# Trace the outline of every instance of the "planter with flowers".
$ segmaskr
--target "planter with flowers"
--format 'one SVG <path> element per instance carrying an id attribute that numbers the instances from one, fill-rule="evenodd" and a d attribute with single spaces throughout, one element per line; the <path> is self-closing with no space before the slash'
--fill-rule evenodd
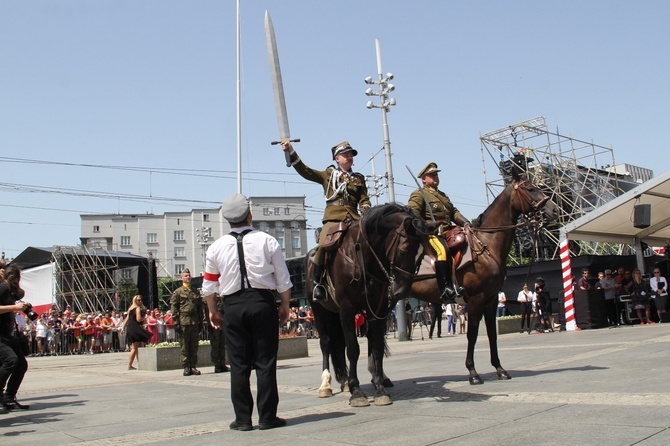
<path id="1" fill-rule="evenodd" d="M 178 342 L 164 343 L 156 344 L 150 344 L 146 347 L 140 348 L 138 362 L 139 370 L 154 371 L 173 370 L 182 368 L 180 360 L 180 346 Z M 307 337 L 282 337 L 279 341 L 278 360 L 289 359 L 308 356 Z M 198 351 L 198 367 L 204 367 L 213 366 L 211 359 L 211 347 L 209 341 L 200 341 Z"/>

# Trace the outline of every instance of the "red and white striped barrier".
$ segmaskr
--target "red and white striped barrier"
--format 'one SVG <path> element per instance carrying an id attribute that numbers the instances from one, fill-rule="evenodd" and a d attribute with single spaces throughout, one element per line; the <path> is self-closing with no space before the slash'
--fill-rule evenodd
<path id="1" fill-rule="evenodd" d="M 563 284 L 566 327 L 566 331 L 574 331 L 578 329 L 576 323 L 573 290 L 573 279 L 571 271 L 571 266 L 568 239 L 563 239 L 560 243 L 560 255 L 562 271 Z"/>

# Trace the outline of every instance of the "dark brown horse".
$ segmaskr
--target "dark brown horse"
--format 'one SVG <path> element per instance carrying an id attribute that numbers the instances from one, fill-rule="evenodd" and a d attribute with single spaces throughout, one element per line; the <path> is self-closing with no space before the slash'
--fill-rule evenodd
<path id="1" fill-rule="evenodd" d="M 423 255 L 423 247 L 427 246 L 428 233 L 424 222 L 406 208 L 395 204 L 388 204 L 371 208 L 361 220 L 350 226 L 335 256 L 325 264 L 329 278 L 327 282 L 328 300 L 313 302 L 314 322 L 319 335 L 323 359 L 323 380 L 327 376 L 329 382 L 329 357 L 332 361 L 336 378 L 343 388 L 348 385 L 350 393 L 350 405 L 356 407 L 369 406 L 368 398 L 361 389 L 357 373 L 357 363 L 360 353 L 355 327 L 355 314 L 365 311 L 368 322 L 368 354 L 372 362 L 372 382 L 375 388 L 374 401 L 376 405 L 385 405 L 393 403 L 383 386 L 383 356 L 387 348 L 385 338 L 386 318 L 398 300 L 408 296 L 419 261 Z M 312 291 L 311 262 L 307 263 L 306 293 L 309 297 Z M 350 363 L 348 368 L 344 354 Z"/>
<path id="2" fill-rule="evenodd" d="M 468 345 L 465 365 L 469 372 L 469 384 L 479 384 L 483 383 L 474 366 L 474 350 L 478 334 L 480 320 L 483 315 L 486 326 L 490 349 L 491 363 L 496 370 L 498 379 L 510 379 L 509 374 L 502 368 L 498 354 L 496 326 L 495 322 L 498 293 L 502 288 L 506 273 L 506 262 L 514 237 L 519 216 L 523 214 L 528 216 L 526 225 L 541 224 L 543 216 L 553 220 L 558 217 L 558 208 L 543 194 L 541 190 L 528 180 L 516 177 L 480 216 L 476 228 L 472 228 L 472 234 L 469 238 L 473 254 L 473 262 L 457 270 L 456 277 L 459 284 L 464 287 L 467 295 L 468 322 L 467 333 Z M 442 304 L 434 275 L 418 276 L 411 289 L 411 296 L 438 305 Z"/>

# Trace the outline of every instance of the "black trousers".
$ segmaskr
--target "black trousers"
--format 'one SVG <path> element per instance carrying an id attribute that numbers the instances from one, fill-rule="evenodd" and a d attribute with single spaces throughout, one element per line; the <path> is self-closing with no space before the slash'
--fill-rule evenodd
<path id="1" fill-rule="evenodd" d="M 17 339 L 13 337 L 3 337 L 0 337 L 0 391 L 4 391 L 5 395 L 11 397 L 15 397 L 21 384 L 28 367 L 27 361 L 21 350 Z"/>
<path id="2" fill-rule="evenodd" d="M 532 304 L 531 302 L 526 302 L 521 304 L 523 305 L 523 310 L 521 320 L 521 330 L 524 330 L 524 322 L 527 330 L 531 330 L 531 326 Z"/>
<path id="3" fill-rule="evenodd" d="M 256 370 L 257 386 L 257 403 L 259 423 L 269 423 L 275 420 L 279 401 L 276 374 L 278 343 L 278 313 L 273 293 L 268 290 L 248 289 L 224 297 L 224 318 L 223 325 L 230 366 L 231 380 L 231 398 L 237 423 L 251 423 L 254 402 L 250 386 L 250 377 L 252 369 Z"/>
<path id="4" fill-rule="evenodd" d="M 437 323 L 437 336 L 441 336 L 441 325 L 443 313 L 442 305 L 438 304 L 434 304 L 436 305 L 432 309 L 432 318 L 429 333 L 429 337 L 432 338 L 435 326 Z"/>

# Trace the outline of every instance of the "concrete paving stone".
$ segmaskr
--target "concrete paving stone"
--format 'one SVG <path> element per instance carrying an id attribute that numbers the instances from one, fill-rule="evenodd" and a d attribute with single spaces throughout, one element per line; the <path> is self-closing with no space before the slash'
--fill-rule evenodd
<path id="1" fill-rule="evenodd" d="M 663 445 L 670 444 L 670 391 L 666 384 L 670 371 L 670 324 L 530 335 L 515 333 L 499 337 L 500 360 L 514 379 L 499 382 L 490 364 L 486 337 L 479 338 L 475 358 L 477 368 L 485 382 L 482 386 L 469 386 L 464 362 L 467 338 L 460 336 L 398 342 L 391 336 L 387 339 L 393 355 L 385 359 L 385 370 L 396 385 L 388 390 L 395 404 L 383 407 L 350 408 L 347 394 L 337 393 L 333 398 L 317 399 L 321 373 L 321 359 L 317 340 L 309 340 L 310 357 L 279 361 L 278 371 L 280 397 L 279 416 L 287 418 L 288 427 L 266 431 L 236 432 L 227 427 L 234 417 L 229 398 L 230 374 L 213 374 L 213 368 L 204 366 L 200 377 L 183 377 L 180 370 L 158 372 L 126 371 L 127 353 L 29 358 L 30 367 L 18 399 L 32 405 L 31 410 L 0 415 L 0 434 L 7 445 L 47 443 L 51 446 L 78 444 L 105 445 L 177 444 L 206 445 L 218 443 L 316 445 L 403 444 L 411 445 L 456 444 L 460 446 L 497 444 Z M 357 366 L 363 389 L 371 399 L 373 390 L 364 357 Z M 358 338 L 363 352 L 367 351 L 366 338 Z"/>

